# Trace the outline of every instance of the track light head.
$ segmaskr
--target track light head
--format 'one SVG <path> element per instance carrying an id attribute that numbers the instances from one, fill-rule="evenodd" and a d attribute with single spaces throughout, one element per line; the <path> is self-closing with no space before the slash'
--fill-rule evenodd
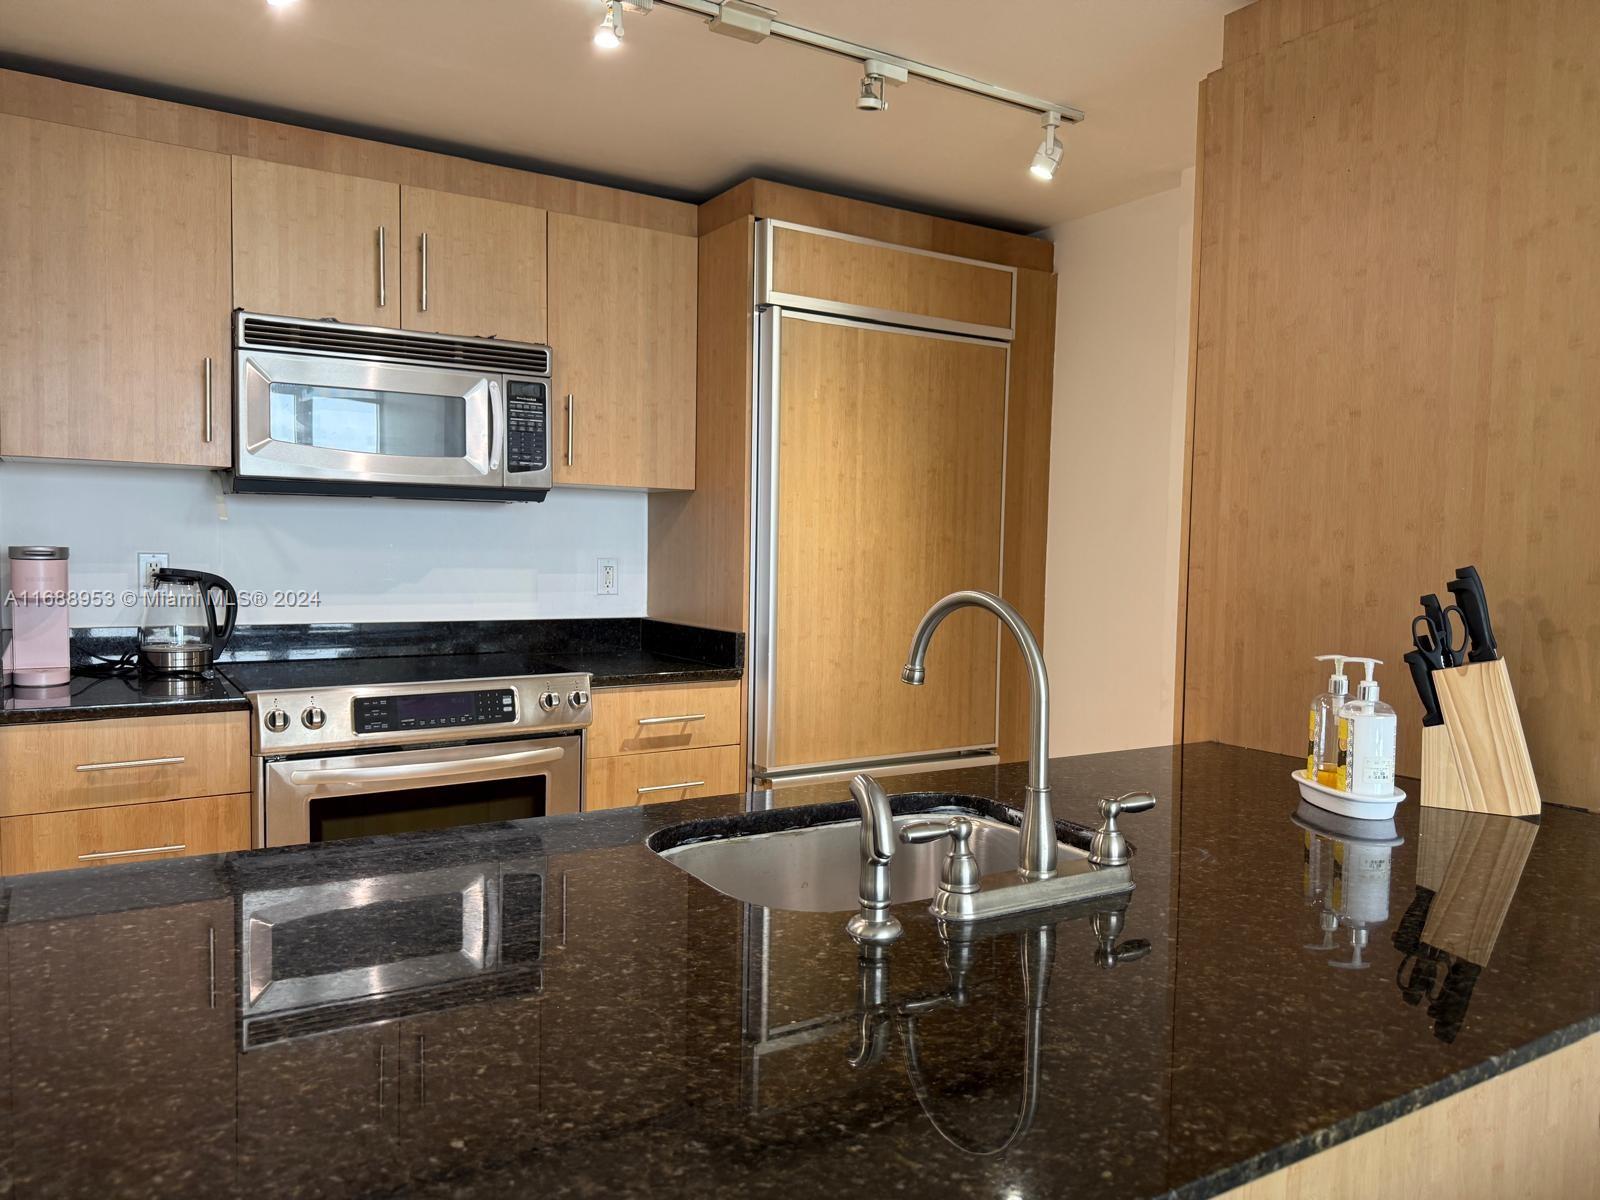
<path id="1" fill-rule="evenodd" d="M 884 77 L 878 74 L 868 73 L 862 77 L 856 101 L 857 109 L 863 111 L 885 111 L 889 104 L 884 93 Z"/>
<path id="2" fill-rule="evenodd" d="M 1043 181 L 1052 180 L 1062 159 L 1063 149 L 1055 134 L 1061 120 L 1060 114 L 1054 111 L 1043 114 L 1041 123 L 1045 130 L 1045 135 L 1032 160 L 1029 170 L 1034 177 Z"/>
<path id="3" fill-rule="evenodd" d="M 615 49 L 619 47 L 623 36 L 622 5 L 621 0 L 607 0 L 605 14 L 594 35 L 594 44 L 603 49 Z"/>

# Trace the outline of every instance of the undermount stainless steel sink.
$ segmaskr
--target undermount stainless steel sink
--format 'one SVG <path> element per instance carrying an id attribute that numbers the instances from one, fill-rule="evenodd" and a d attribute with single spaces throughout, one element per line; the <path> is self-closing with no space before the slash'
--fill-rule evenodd
<path id="1" fill-rule="evenodd" d="M 658 855 L 725 895 L 746 903 L 778 910 L 847 913 L 859 907 L 861 820 L 846 814 L 855 806 L 831 805 L 819 810 L 778 810 L 663 829 L 646 842 Z M 895 827 L 940 816 L 966 816 L 974 825 L 971 848 L 983 877 L 1015 878 L 1019 857 L 1020 828 L 965 803 L 929 803 L 930 796 L 895 797 Z M 891 893 L 895 904 L 933 899 L 948 846 L 942 842 L 898 845 L 891 863 Z M 1058 838 L 1058 853 L 1064 872 L 1088 871 L 1085 848 Z M 1088 831 L 1069 826 L 1086 846 Z"/>

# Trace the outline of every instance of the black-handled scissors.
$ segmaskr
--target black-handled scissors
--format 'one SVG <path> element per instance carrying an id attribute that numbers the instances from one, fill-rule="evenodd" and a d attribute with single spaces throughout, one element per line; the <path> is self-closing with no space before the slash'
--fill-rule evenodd
<path id="1" fill-rule="evenodd" d="M 1436 594 L 1429 594 L 1419 598 L 1424 612 L 1412 620 L 1412 637 L 1414 645 L 1427 661 L 1431 670 L 1457 666 L 1461 663 L 1466 647 L 1466 621 L 1461 609 L 1458 605 L 1443 606 Z M 1452 615 L 1459 621 L 1460 637 L 1456 639 L 1451 619 Z M 1418 631 L 1419 622 L 1425 627 L 1426 633 Z"/>

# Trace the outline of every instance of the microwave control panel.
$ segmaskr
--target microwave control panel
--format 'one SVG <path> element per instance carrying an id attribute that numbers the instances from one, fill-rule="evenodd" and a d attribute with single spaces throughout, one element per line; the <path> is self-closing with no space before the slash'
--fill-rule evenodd
<path id="1" fill-rule="evenodd" d="M 358 696 L 352 703 L 352 723 L 357 734 L 390 733 L 514 722 L 518 718 L 515 692 L 508 688 L 471 691 L 456 691 L 400 695 Z"/>
<path id="2" fill-rule="evenodd" d="M 548 392 L 545 383 L 526 380 L 508 380 L 507 385 L 507 443 L 506 468 L 509 473 L 542 471 L 548 468 Z"/>

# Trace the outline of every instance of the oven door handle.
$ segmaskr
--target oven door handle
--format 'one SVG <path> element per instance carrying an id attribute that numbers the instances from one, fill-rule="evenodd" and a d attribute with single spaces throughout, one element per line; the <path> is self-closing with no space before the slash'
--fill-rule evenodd
<path id="1" fill-rule="evenodd" d="M 567 754 L 564 747 L 547 747 L 539 749 L 443 762 L 407 763 L 382 766 L 350 768 L 321 768 L 290 771 L 289 780 L 293 785 L 322 784 L 361 784 L 394 780 L 419 781 L 489 773 L 532 765 L 559 761 Z"/>

